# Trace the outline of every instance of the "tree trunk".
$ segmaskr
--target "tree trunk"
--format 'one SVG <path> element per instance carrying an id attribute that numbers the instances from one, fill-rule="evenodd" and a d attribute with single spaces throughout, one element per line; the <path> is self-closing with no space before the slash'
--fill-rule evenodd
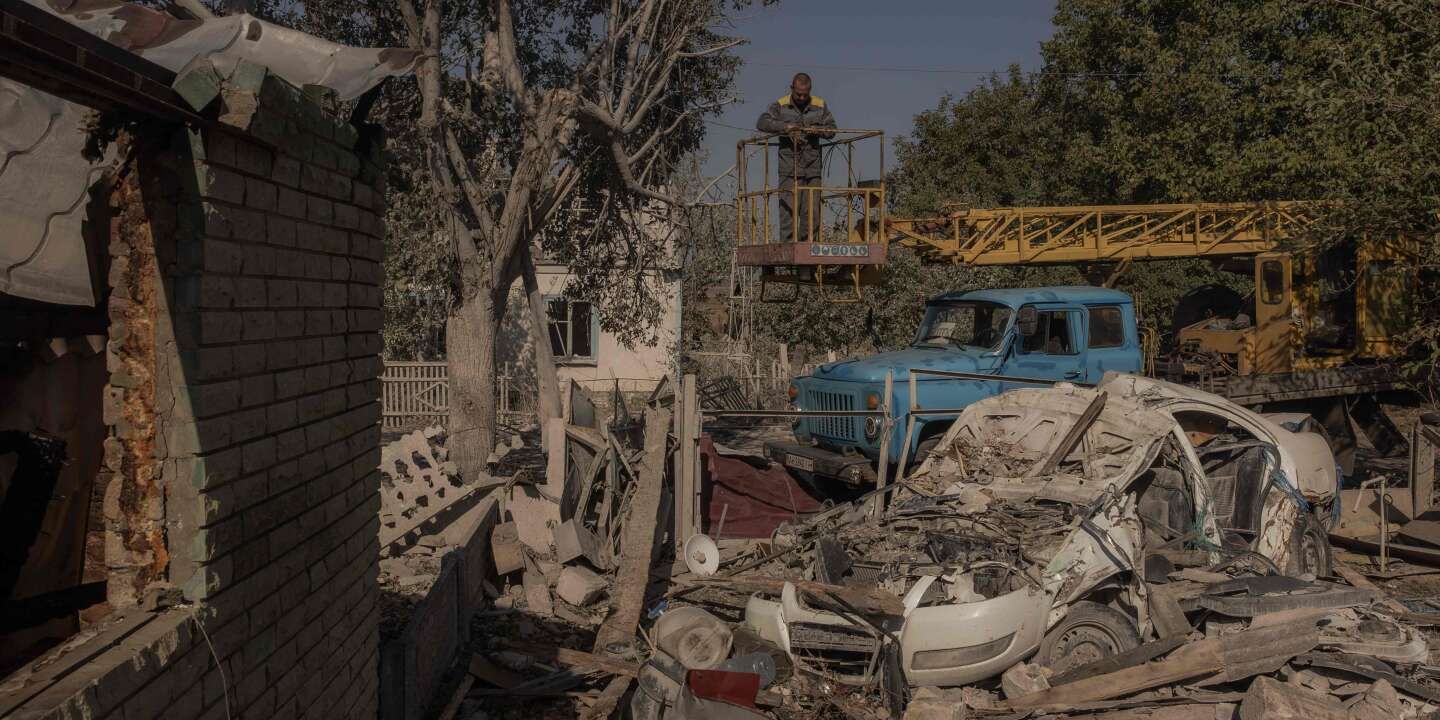
<path id="1" fill-rule="evenodd" d="M 447 444 L 449 459 L 455 462 L 465 482 L 471 483 L 478 481 L 494 448 L 497 423 L 497 411 L 495 383 L 496 369 L 496 344 L 505 309 L 497 306 L 489 292 L 482 289 L 457 307 L 447 320 L 447 353 L 449 368 L 450 429 Z"/>
<path id="2" fill-rule="evenodd" d="M 562 416 L 562 404 L 559 387 L 558 370 L 554 359 L 548 331 L 549 318 L 547 305 L 539 285 L 531 250 L 527 247 L 521 250 L 522 278 L 531 316 L 534 335 L 537 386 L 538 396 L 537 411 L 541 428 L 546 427 L 549 419 Z"/>

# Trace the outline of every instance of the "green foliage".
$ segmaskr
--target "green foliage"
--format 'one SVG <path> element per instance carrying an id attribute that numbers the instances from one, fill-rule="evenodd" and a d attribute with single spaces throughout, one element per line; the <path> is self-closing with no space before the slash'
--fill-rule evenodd
<path id="1" fill-rule="evenodd" d="M 978 207 L 1283 199 L 1336 201 L 1302 245 L 1321 247 L 1358 236 L 1418 232 L 1426 237 L 1417 264 L 1432 269 L 1440 259 L 1435 239 L 1440 198 L 1440 32 L 1440 5 L 1432 0 L 1232 0 L 1060 0 L 1054 17 L 1055 35 L 1042 45 L 1043 69 L 1029 76 L 1013 67 L 960 97 L 944 96 L 935 107 L 916 115 L 913 133 L 896 141 L 897 166 L 888 179 L 894 215 L 927 216 L 955 203 Z M 821 348 L 854 349 L 876 339 L 882 348 L 904 344 L 919 318 L 919 300 L 948 289 L 1085 282 L 1076 268 L 1004 269 L 921 268 L 903 253 L 893 253 L 884 284 L 870 290 L 862 306 L 833 306 L 807 301 L 778 306 L 761 324 L 780 338 Z M 1217 281 L 1247 293 L 1251 278 L 1216 270 L 1202 261 L 1137 262 L 1116 285 L 1137 296 L 1145 322 L 1166 331 L 1172 305 L 1187 289 Z M 1433 367 L 1440 321 L 1431 283 L 1420 296 L 1388 299 L 1418 317 L 1410 336 Z M 873 317 L 874 334 L 865 329 L 865 317 Z"/>
<path id="2" fill-rule="evenodd" d="M 583 126 L 561 150 L 557 164 L 578 169 L 573 193 L 562 199 L 539 235 L 544 261 L 568 265 L 574 277 L 565 294 L 596 304 L 602 328 L 627 344 L 654 344 L 662 316 L 665 271 L 673 270 L 668 213 L 655 202 L 628 191 L 611 158 L 610 142 L 620 143 L 623 152 L 643 158 L 644 166 L 633 168 L 640 184 L 655 191 L 667 187 L 681 159 L 699 148 L 705 132 L 704 116 L 719 108 L 730 95 L 739 59 L 725 48 L 727 38 L 703 28 L 690 37 L 687 55 L 678 58 L 658 86 L 638 89 L 655 95 L 654 108 L 624 133 L 611 133 L 603 144 Z M 420 96 L 413 78 L 391 80 L 371 113 L 371 121 L 385 128 L 389 156 L 386 315 L 386 351 L 407 358 L 444 353 L 444 316 L 462 296 L 461 265 L 438 237 L 446 200 L 436 196 L 429 178 L 436 159 L 428 155 L 433 140 L 420 122 Z M 485 32 L 496 23 L 495 3 L 434 0 L 439 6 L 446 124 L 454 131 L 490 213 L 495 219 L 536 218 L 541 188 L 517 196 L 511 181 L 534 129 L 500 80 L 494 48 L 485 48 Z M 605 83 L 582 70 L 604 34 L 606 14 L 633 4 L 605 0 L 558 0 L 514 3 L 515 46 L 524 81 L 536 99 L 551 90 L 574 89 L 578 101 L 608 108 L 608 83 L 624 81 L 626 68 L 612 68 Z M 398 3 L 391 0 L 331 0 L 283 7 L 285 24 L 334 41 L 368 47 L 410 46 L 410 37 Z M 661 4 L 662 24 L 691 22 L 751 5 L 748 0 L 685 0 Z M 475 217 L 466 217 L 468 226 L 481 226 Z M 657 142 L 640 147 L 654 133 Z M 468 214 L 465 202 L 454 203 Z"/>

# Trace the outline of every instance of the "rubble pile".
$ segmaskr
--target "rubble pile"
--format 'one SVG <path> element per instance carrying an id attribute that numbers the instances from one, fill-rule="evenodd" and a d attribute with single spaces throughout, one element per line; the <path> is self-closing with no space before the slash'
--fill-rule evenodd
<path id="1" fill-rule="evenodd" d="M 399 538 L 396 533 L 408 528 L 418 528 L 438 510 L 448 506 L 460 492 L 460 481 L 454 463 L 447 461 L 444 428 L 433 426 L 407 434 L 381 447 L 381 538 Z M 389 547 L 394 543 L 382 543 L 379 578 L 381 590 L 381 635 L 387 637 L 397 632 L 408 621 L 413 607 L 423 599 L 439 574 L 441 557 L 449 549 L 444 539 L 432 526 L 431 533 L 421 535 L 414 544 L 407 548 Z"/>
<path id="2" fill-rule="evenodd" d="M 645 718 L 782 718 L 1153 717 L 1200 720 L 1311 717 L 1349 720 L 1424 717 L 1440 709 L 1440 667 L 1430 665 L 1429 628 L 1440 623 L 1433 606 L 1408 606 L 1388 596 L 1352 567 L 1335 562 L 1317 524 L 1333 507 L 1335 488 L 1324 488 L 1325 462 L 1298 462 L 1293 449 L 1306 445 L 1249 411 L 1191 402 L 1190 396 L 1139 384 L 1015 391 L 972 404 L 913 475 L 844 504 L 792 518 L 754 542 L 666 538 L 657 520 L 668 505 L 669 413 L 652 407 L 632 444 L 610 429 L 560 424 L 548 429 L 551 460 L 545 484 L 514 483 L 505 489 L 506 523 L 495 530 L 496 609 L 477 620 L 476 655 L 456 705 L 491 718 L 541 714 Z M 671 565 L 667 545 L 683 549 Z"/>

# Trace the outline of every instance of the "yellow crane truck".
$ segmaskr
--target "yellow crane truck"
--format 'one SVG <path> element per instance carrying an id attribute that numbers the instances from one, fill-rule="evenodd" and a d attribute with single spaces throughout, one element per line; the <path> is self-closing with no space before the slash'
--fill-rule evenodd
<path id="1" fill-rule="evenodd" d="M 880 140 L 880 177 L 884 177 L 882 135 L 877 131 L 842 131 L 824 143 L 845 161 L 845 182 L 784 190 L 771 185 L 766 162 L 755 188 L 756 160 L 774 147 L 773 135 L 742 140 L 737 147 L 737 265 L 759 268 L 762 289 L 773 283 L 820 287 L 839 300 L 857 300 L 865 287 L 878 281 L 892 246 L 910 249 L 924 262 L 974 266 L 1079 266 L 1106 285 L 1137 260 L 1203 258 L 1223 269 L 1253 275 L 1255 291 L 1249 301 L 1221 287 L 1197 288 L 1174 309 L 1174 338 L 1162 352 L 1152 333 L 1146 348 L 1146 371 L 1264 409 L 1303 409 L 1327 426 L 1343 464 L 1348 466 L 1354 441 L 1349 419 L 1356 406 L 1374 403 L 1364 396 L 1396 388 L 1403 381 L 1395 363 L 1405 351 L 1398 339 L 1408 326 L 1410 304 L 1417 287 L 1414 238 L 1368 236 L 1317 251 L 1307 248 L 1309 232 L 1325 204 L 1304 201 L 990 208 L 954 208 L 935 218 L 888 218 L 884 181 L 855 182 L 855 155 L 860 142 Z M 808 207 L 824 216 L 810 219 L 819 231 L 809 243 L 773 236 L 771 200 L 780 193 L 812 194 Z M 1395 440 L 1373 408 L 1362 407 L 1356 418 L 1378 447 Z"/>

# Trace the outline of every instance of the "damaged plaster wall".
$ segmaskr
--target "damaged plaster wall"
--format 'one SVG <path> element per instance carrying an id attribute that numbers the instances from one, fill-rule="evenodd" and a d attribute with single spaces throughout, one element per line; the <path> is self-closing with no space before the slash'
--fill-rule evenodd
<path id="1" fill-rule="evenodd" d="M 99 650 L 77 641 L 6 678 L 3 691 L 29 697 L 18 712 L 62 717 L 374 717 L 377 708 L 380 313 L 384 159 L 378 129 L 366 137 L 322 107 L 325 96 L 303 92 L 256 66 L 242 65 L 221 89 L 219 123 L 199 129 L 143 125 L 126 138 L 130 159 L 111 197 L 116 212 L 110 239 L 108 379 L 104 397 L 105 470 L 114 475 L 104 496 L 105 559 L 115 617 L 83 636 L 111 647 L 56 679 L 55 670 Z"/>

